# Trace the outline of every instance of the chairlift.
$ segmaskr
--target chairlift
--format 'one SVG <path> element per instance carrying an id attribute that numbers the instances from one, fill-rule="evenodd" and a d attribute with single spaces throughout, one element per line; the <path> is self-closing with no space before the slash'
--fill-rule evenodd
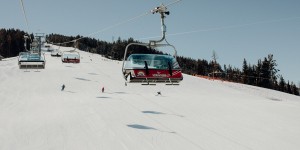
<path id="1" fill-rule="evenodd" d="M 176 59 L 177 55 L 177 52 L 175 47 L 167 42 L 165 38 L 166 27 L 164 23 L 165 14 L 168 15 L 169 13 L 164 5 L 160 6 L 151 11 L 154 13 L 160 13 L 161 15 L 162 30 L 163 36 L 161 40 L 155 41 L 149 41 L 149 43 L 131 43 L 127 45 L 125 51 L 123 60 L 122 71 L 125 80 L 129 83 L 140 83 L 143 85 L 156 85 L 156 83 L 164 83 L 167 85 L 179 85 L 179 82 L 183 80 L 181 69 Z M 130 46 L 144 46 L 149 48 L 170 47 L 175 51 L 173 56 L 168 55 L 156 54 L 132 54 L 126 59 L 128 50 Z M 160 43 L 165 39 L 166 44 Z"/>
<path id="2" fill-rule="evenodd" d="M 76 51 L 76 40 L 74 40 L 74 49 L 72 50 L 66 51 L 62 53 L 61 58 L 63 63 L 80 63 L 80 56 L 79 52 Z"/>
<path id="3" fill-rule="evenodd" d="M 37 53 L 27 52 L 21 52 L 19 55 L 18 63 L 19 67 L 19 69 L 44 69 L 45 67 L 45 63 L 46 63 L 44 55 L 41 55 Z"/>
<path id="4" fill-rule="evenodd" d="M 41 53 L 41 36 L 37 36 L 37 39 L 34 40 L 32 45 L 31 46 L 30 51 L 27 51 L 27 48 L 26 51 L 28 52 L 20 52 L 19 55 L 18 61 L 19 69 L 44 69 L 45 67 L 46 62 L 44 54 Z M 25 40 L 29 37 L 28 36 L 24 36 Z M 25 48 L 27 47 L 26 45 L 26 41 L 25 41 Z"/>
<path id="5" fill-rule="evenodd" d="M 55 50 L 51 51 L 51 56 L 54 57 L 61 57 L 62 56 L 62 52 L 60 50 L 60 45 L 58 49 L 53 49 Z"/>
<path id="6" fill-rule="evenodd" d="M 62 62 L 65 63 L 80 63 L 80 56 L 79 52 L 73 51 L 66 51 L 62 53 L 61 58 Z"/>

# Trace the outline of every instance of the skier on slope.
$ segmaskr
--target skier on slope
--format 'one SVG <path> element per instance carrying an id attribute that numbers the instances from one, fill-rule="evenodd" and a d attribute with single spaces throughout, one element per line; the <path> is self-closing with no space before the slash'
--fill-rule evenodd
<path id="1" fill-rule="evenodd" d="M 65 89 L 65 85 L 63 83 L 61 91 L 63 91 Z"/>
<path id="2" fill-rule="evenodd" d="M 156 96 L 161 95 L 162 95 L 161 92 L 162 91 L 158 91 Z"/>
<path id="3" fill-rule="evenodd" d="M 104 87 L 102 87 L 102 93 L 104 93 Z"/>

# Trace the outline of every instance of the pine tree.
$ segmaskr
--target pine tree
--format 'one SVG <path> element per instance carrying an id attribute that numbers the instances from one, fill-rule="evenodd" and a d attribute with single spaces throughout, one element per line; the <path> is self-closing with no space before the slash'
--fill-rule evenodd
<path id="1" fill-rule="evenodd" d="M 292 89 L 290 84 L 289 81 L 288 81 L 286 89 L 286 92 L 292 94 Z"/>
<path id="2" fill-rule="evenodd" d="M 249 63 L 248 68 L 248 84 L 251 85 L 255 85 L 256 81 L 255 72 L 255 66 L 251 66 Z"/>
<path id="3" fill-rule="evenodd" d="M 212 69 L 211 74 L 212 72 L 212 77 L 215 78 L 215 76 L 216 72 L 220 71 L 218 70 L 219 66 L 217 62 L 218 57 L 215 51 L 213 50 L 212 56 L 212 60 L 211 63 Z"/>
<path id="4" fill-rule="evenodd" d="M 276 81 L 278 77 L 277 78 L 277 73 L 279 70 L 280 69 L 276 69 L 277 63 L 276 64 L 276 60 L 273 59 L 273 55 L 271 54 L 269 54 L 268 57 L 269 66 L 270 76 L 270 80 L 271 84 L 270 86 L 272 87 L 269 87 L 274 89 L 275 88 L 277 83 Z"/>
<path id="5" fill-rule="evenodd" d="M 262 73 L 261 71 L 262 75 L 261 74 L 262 79 L 261 86 L 266 88 L 270 88 L 271 86 L 270 80 L 271 80 L 270 64 L 268 60 L 266 59 L 268 58 L 264 58 L 264 61 L 262 63 L 262 69 L 261 67 L 262 71 L 261 69 Z"/>
<path id="6" fill-rule="evenodd" d="M 283 92 L 286 92 L 285 86 L 286 84 L 283 77 L 281 75 L 280 77 L 279 86 L 279 90 Z"/>
<path id="7" fill-rule="evenodd" d="M 296 85 L 292 82 L 291 85 L 291 90 L 292 94 L 297 95 L 299 95 L 299 91 Z"/>
<path id="8" fill-rule="evenodd" d="M 248 80 L 249 72 L 248 74 L 249 71 L 246 59 L 244 57 L 242 72 L 242 76 L 243 74 L 242 79 L 244 81 L 241 81 L 245 84 L 248 84 L 249 83 Z"/>
<path id="9" fill-rule="evenodd" d="M 263 75 L 262 70 L 262 64 L 261 59 L 259 59 L 256 67 L 256 73 L 255 71 L 256 77 L 256 84 L 257 86 L 261 86 L 262 85 L 261 81 L 262 83 L 262 73 Z"/>

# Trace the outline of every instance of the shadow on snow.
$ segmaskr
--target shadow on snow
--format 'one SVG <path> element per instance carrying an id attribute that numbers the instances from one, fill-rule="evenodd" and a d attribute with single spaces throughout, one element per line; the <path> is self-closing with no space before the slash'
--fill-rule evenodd
<path id="1" fill-rule="evenodd" d="M 142 113 L 149 114 L 165 114 L 165 113 L 154 111 L 142 111 Z"/>
<path id="2" fill-rule="evenodd" d="M 109 98 L 111 97 L 100 96 L 95 98 L 103 98 L 101 99 L 105 98 Z"/>
<path id="3" fill-rule="evenodd" d="M 151 127 L 137 124 L 130 124 L 126 126 L 137 129 L 151 130 L 158 130 L 155 128 Z"/>
<path id="4" fill-rule="evenodd" d="M 92 81 L 84 78 L 76 78 L 75 76 L 75 79 L 85 81 Z"/>
<path id="5" fill-rule="evenodd" d="M 137 124 L 131 124 L 127 125 L 128 127 L 136 129 L 147 130 L 153 130 L 163 132 L 171 133 L 175 134 L 177 132 L 171 131 L 172 132 L 168 131 L 165 131 L 161 130 L 151 127 L 143 125 Z"/>
<path id="6" fill-rule="evenodd" d="M 179 117 L 185 117 L 182 115 L 174 114 L 170 114 L 161 112 L 153 111 L 143 111 L 141 112 L 145 114 L 149 114 L 162 115 L 171 115 Z"/>
<path id="7" fill-rule="evenodd" d="M 89 73 L 87 74 L 94 75 L 98 75 L 100 74 L 94 73 Z"/>

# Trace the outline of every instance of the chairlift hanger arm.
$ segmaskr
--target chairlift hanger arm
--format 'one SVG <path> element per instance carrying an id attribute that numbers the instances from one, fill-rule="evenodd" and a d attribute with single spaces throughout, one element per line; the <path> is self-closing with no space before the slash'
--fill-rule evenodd
<path id="1" fill-rule="evenodd" d="M 161 42 L 165 39 L 166 27 L 165 23 L 164 22 L 165 15 L 169 15 L 170 13 L 171 12 L 167 11 L 166 5 L 165 7 L 162 3 L 161 6 L 159 6 L 155 8 L 152 10 L 150 11 L 154 14 L 155 13 L 160 13 L 161 17 L 162 34 L 162 38 L 161 39 L 156 41 L 154 40 L 150 40 L 149 44 L 150 43 L 154 43 L 155 44 Z"/>

